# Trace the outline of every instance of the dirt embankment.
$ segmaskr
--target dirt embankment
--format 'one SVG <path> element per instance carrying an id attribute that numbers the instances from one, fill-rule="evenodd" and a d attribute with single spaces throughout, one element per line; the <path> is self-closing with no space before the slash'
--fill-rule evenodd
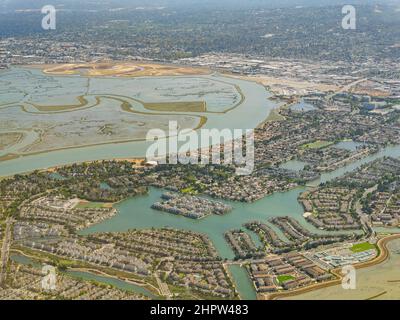
<path id="1" fill-rule="evenodd" d="M 341 273 L 341 269 L 336 269 L 331 271 L 336 278 L 333 280 L 321 283 L 319 283 L 309 286 L 291 291 L 260 295 L 258 299 L 267 300 L 273 300 L 282 299 L 295 296 L 306 293 L 316 290 L 332 286 L 339 285 L 342 283 L 343 276 Z M 370 267 L 381 263 L 385 261 L 389 258 L 390 253 L 387 247 L 387 244 L 392 241 L 400 238 L 400 234 L 395 234 L 379 239 L 377 243 L 378 249 L 378 255 L 372 260 L 354 265 L 355 268 L 358 269 Z"/>

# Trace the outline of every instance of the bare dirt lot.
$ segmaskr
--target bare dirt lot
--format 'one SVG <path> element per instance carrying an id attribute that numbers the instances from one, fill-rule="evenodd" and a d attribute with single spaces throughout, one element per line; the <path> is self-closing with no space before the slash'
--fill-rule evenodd
<path id="1" fill-rule="evenodd" d="M 114 62 L 108 62 L 104 63 L 94 63 L 72 64 L 54 65 L 56 66 L 49 65 L 45 66 L 43 72 L 47 74 L 62 75 L 77 75 L 79 74 L 87 76 L 111 76 L 130 77 L 153 76 L 170 76 L 189 75 L 210 74 L 209 70 L 201 68 L 183 67 L 170 65 L 150 64 L 152 63 Z"/>
<path id="2" fill-rule="evenodd" d="M 285 95 L 289 89 L 297 92 L 308 91 L 314 91 L 316 90 L 324 92 L 334 91 L 335 92 L 341 89 L 337 85 L 322 84 L 304 81 L 300 81 L 295 79 L 291 79 L 271 77 L 263 75 L 258 76 L 233 76 L 249 81 L 254 81 L 265 86 L 270 88 L 273 93 L 280 95 Z"/>

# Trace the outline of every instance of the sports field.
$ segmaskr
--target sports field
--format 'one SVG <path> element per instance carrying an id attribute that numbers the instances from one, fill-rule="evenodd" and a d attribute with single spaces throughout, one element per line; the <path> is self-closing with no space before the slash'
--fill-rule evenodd
<path id="1" fill-rule="evenodd" d="M 365 243 L 361 243 L 353 245 L 350 250 L 355 253 L 360 252 L 366 251 L 372 249 L 376 249 L 376 246 L 373 244 L 368 243 L 370 242 L 363 242 Z"/>
<path id="2" fill-rule="evenodd" d="M 320 149 L 325 148 L 334 144 L 334 142 L 328 141 L 316 140 L 318 141 L 314 141 L 314 142 L 302 145 L 300 148 L 304 150 L 309 149 Z"/>

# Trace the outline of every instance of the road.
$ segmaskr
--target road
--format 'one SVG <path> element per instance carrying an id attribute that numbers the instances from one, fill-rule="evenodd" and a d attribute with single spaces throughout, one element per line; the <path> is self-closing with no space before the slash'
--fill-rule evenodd
<path id="1" fill-rule="evenodd" d="M 157 273 L 155 275 L 157 283 L 159 287 L 160 291 L 163 296 L 167 297 L 167 299 L 171 299 L 173 295 L 172 294 L 169 289 L 168 285 L 166 283 L 162 282 Z"/>
<path id="2" fill-rule="evenodd" d="M 12 218 L 8 218 L 6 221 L 6 228 L 3 240 L 3 243 L 1 252 L 1 256 L 0 277 L 0 285 L 1 287 L 4 283 L 6 276 L 7 266 L 9 258 L 9 254 L 11 245 L 12 237 L 12 226 L 13 222 L 14 222 Z"/>
<path id="3" fill-rule="evenodd" d="M 345 92 L 349 92 L 350 89 L 360 83 L 364 82 L 368 80 L 368 78 L 363 78 L 350 83 L 344 86 L 339 90 L 331 94 L 326 97 L 326 100 L 331 100 L 334 95 Z"/>
<path id="4" fill-rule="evenodd" d="M 348 92 L 350 89 L 358 84 L 359 84 L 368 80 L 368 78 L 362 78 L 364 79 L 360 79 L 348 84 L 349 85 L 344 86 L 338 93 L 343 92 Z"/>

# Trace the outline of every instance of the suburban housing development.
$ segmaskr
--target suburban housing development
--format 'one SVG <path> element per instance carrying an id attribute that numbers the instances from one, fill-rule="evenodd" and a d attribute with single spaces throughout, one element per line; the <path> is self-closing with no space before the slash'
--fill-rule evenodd
<path id="1" fill-rule="evenodd" d="M 398 261 L 400 249 L 400 5 L 361 3 L 356 12 L 361 16 L 357 30 L 346 30 L 342 28 L 341 4 L 324 2 L 319 6 L 302 7 L 289 0 L 278 4 L 232 4 L 227 0 L 215 5 L 197 7 L 192 0 L 184 5 L 168 0 L 166 5 L 142 6 L 135 0 L 117 8 L 112 1 L 77 5 L 74 1 L 56 2 L 57 28 L 51 31 L 42 30 L 40 7 L 28 0 L 23 8 L 0 0 L 0 300 L 200 300 L 350 299 L 400 299 L 400 290 L 393 285 L 397 280 L 394 266 L 384 272 L 380 269 Z M 148 157 L 150 132 L 168 132 L 172 122 L 195 141 L 204 131 L 216 133 L 217 138 L 188 149 L 180 133 L 164 136 L 166 161 Z M 356 290 L 347 291 L 341 287 L 347 267 L 359 271 Z M 230 154 L 252 160 L 251 169 L 243 173 L 243 164 L 228 158 Z M 253 140 L 248 140 L 245 130 L 251 131 Z M 318 24 L 307 23 L 312 16 Z"/>

